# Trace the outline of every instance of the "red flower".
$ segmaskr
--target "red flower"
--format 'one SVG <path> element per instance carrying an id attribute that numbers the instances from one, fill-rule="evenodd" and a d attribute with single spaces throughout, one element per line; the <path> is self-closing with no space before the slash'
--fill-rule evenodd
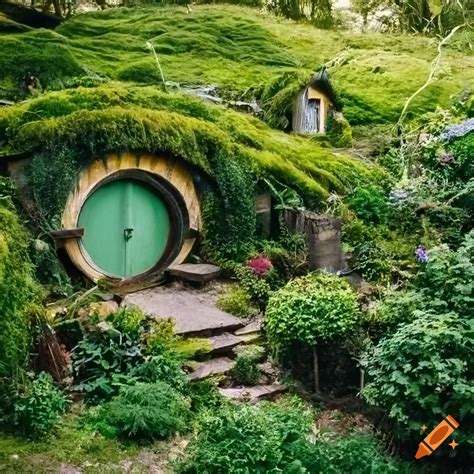
<path id="1" fill-rule="evenodd" d="M 245 266 L 251 269 L 256 275 L 260 277 L 264 277 L 273 267 L 271 260 L 265 256 L 256 256 L 246 262 Z"/>

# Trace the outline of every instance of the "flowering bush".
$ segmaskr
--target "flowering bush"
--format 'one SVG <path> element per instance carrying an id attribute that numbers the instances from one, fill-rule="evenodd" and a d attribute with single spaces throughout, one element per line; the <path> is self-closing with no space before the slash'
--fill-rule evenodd
<path id="1" fill-rule="evenodd" d="M 474 132 L 474 118 L 469 118 L 461 122 L 447 126 L 439 137 L 441 141 L 446 142 L 452 141 L 454 139 L 458 138 L 463 137 L 472 132 Z"/>
<path id="2" fill-rule="evenodd" d="M 271 260 L 267 257 L 262 255 L 254 257 L 246 262 L 245 265 L 246 267 L 251 269 L 257 276 L 262 277 L 266 276 L 273 267 Z"/>

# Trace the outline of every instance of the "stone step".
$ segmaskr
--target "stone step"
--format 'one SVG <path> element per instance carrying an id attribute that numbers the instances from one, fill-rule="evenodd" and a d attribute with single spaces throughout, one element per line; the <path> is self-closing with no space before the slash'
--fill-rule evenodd
<path id="1" fill-rule="evenodd" d="M 254 333 L 250 333 L 242 335 L 237 336 L 240 340 L 242 344 L 248 345 L 253 344 L 260 342 L 262 335 L 259 331 Z"/>
<path id="2" fill-rule="evenodd" d="M 238 336 L 243 336 L 249 334 L 259 333 L 261 331 L 263 319 L 256 319 L 245 326 L 235 331 L 235 335 Z"/>
<path id="3" fill-rule="evenodd" d="M 195 368 L 189 376 L 191 380 L 195 381 L 204 379 L 210 377 L 214 375 L 224 375 L 228 373 L 232 368 L 234 364 L 232 360 L 226 357 L 221 357 L 219 358 L 215 358 L 208 361 L 196 364 Z"/>
<path id="4" fill-rule="evenodd" d="M 251 387 L 229 388 L 220 388 L 219 391 L 222 395 L 235 401 L 247 401 L 251 403 L 255 403 L 261 400 L 266 400 L 273 399 L 288 390 L 287 386 L 280 384 L 272 384 L 270 385 L 258 385 Z"/>
<path id="5" fill-rule="evenodd" d="M 209 264 L 195 264 L 187 263 L 185 264 L 180 264 L 169 267 L 167 271 L 169 275 L 186 281 L 195 282 L 203 284 L 208 282 L 218 277 L 221 272 L 221 268 L 217 266 Z"/>
<path id="6" fill-rule="evenodd" d="M 211 345 L 212 349 L 211 348 L 210 354 L 218 354 L 229 353 L 237 346 L 242 343 L 241 338 L 229 333 L 223 333 L 223 334 L 211 337 L 207 339 Z"/>
<path id="7" fill-rule="evenodd" d="M 158 319 L 173 319 L 175 323 L 175 331 L 177 335 L 188 337 L 209 337 L 228 332 L 232 332 L 244 326 L 240 319 L 219 309 L 209 300 L 209 296 L 200 292 L 187 289 L 171 287 L 158 287 L 127 295 L 122 302 L 123 305 L 136 305 L 146 313 Z"/>

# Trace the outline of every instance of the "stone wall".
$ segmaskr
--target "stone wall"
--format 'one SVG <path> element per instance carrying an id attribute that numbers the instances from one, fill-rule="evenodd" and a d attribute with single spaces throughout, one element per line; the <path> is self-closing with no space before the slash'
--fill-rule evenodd
<path id="1" fill-rule="evenodd" d="M 322 215 L 309 211 L 300 211 L 289 209 L 284 211 L 284 219 L 290 232 L 301 232 L 305 234 L 306 239 L 308 246 L 308 265 L 310 270 L 324 270 L 332 272 L 336 272 L 341 269 L 343 261 L 341 238 L 341 225 L 340 220 L 333 216 L 327 215 Z"/>

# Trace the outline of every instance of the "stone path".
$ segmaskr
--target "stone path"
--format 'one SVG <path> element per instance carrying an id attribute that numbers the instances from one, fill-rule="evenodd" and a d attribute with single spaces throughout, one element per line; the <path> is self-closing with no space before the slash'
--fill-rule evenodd
<path id="1" fill-rule="evenodd" d="M 242 320 L 217 308 L 209 299 L 199 292 L 177 287 L 157 287 L 127 295 L 122 304 L 139 306 L 145 313 L 161 319 L 171 318 L 175 319 L 175 327 L 176 333 L 182 336 L 198 336 L 207 337 L 233 331 L 243 326 Z"/>

